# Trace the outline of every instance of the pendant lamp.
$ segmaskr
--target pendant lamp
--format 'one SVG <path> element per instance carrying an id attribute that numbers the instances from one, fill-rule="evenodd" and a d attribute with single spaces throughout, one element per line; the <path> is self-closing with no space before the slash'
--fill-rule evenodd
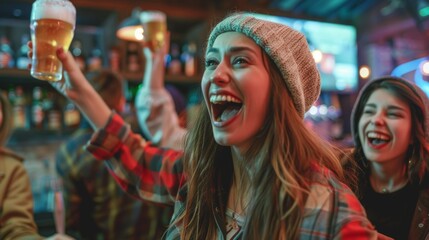
<path id="1" fill-rule="evenodd" d="M 143 40 L 143 28 L 140 22 L 139 15 L 141 11 L 140 8 L 134 8 L 132 12 L 131 16 L 123 20 L 120 24 L 116 32 L 116 34 L 117 38 L 123 40 L 128 41 L 139 42 Z"/>

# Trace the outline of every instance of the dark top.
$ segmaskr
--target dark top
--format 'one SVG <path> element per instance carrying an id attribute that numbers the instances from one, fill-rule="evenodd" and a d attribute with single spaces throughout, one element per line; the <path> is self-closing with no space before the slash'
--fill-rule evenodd
<path id="1" fill-rule="evenodd" d="M 363 197 L 360 201 L 366 210 L 369 219 L 375 226 L 377 230 L 381 233 L 398 240 L 407 239 L 413 214 L 416 206 L 418 195 L 418 187 L 409 183 L 400 190 L 390 193 L 378 193 L 374 191 L 369 181 L 363 192 Z"/>

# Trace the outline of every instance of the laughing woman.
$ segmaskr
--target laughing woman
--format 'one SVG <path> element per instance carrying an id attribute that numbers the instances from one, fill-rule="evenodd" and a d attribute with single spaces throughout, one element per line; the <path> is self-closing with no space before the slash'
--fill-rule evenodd
<path id="1" fill-rule="evenodd" d="M 165 238 L 171 239 L 374 239 L 378 235 L 366 217 L 362 207 L 350 189 L 339 181 L 343 177 L 342 168 L 331 147 L 306 128 L 303 120 L 304 114 L 318 97 L 320 92 L 320 77 L 305 38 L 302 34 L 284 25 L 258 19 L 248 14 L 236 14 L 226 18 L 213 29 L 209 37 L 205 59 L 206 65 L 201 85 L 205 103 L 194 128 L 190 130 L 184 153 L 156 148 L 132 133 L 129 126 L 116 114 L 111 112 L 87 82 L 68 52 L 59 49 L 57 53 L 69 75 L 67 83 L 56 87 L 76 103 L 97 130 L 87 149 L 100 159 L 117 158 L 108 163 L 116 180 L 126 191 L 143 199 L 168 204 L 175 204 L 175 212 Z"/>
<path id="2" fill-rule="evenodd" d="M 364 206 L 369 218 L 379 232 L 396 239 L 429 239 L 429 184 L 427 170 L 427 166 L 429 158 L 429 102 L 427 96 L 415 85 L 404 79 L 389 76 L 370 81 L 361 91 L 352 113 L 352 131 L 355 143 L 355 148 L 351 155 L 348 168 L 349 179 L 358 179 L 358 184 L 353 188 Z"/>

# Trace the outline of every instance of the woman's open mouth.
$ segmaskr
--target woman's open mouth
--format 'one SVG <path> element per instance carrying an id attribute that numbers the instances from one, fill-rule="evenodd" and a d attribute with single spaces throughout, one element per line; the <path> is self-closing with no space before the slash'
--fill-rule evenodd
<path id="1" fill-rule="evenodd" d="M 367 136 L 368 141 L 372 146 L 379 147 L 390 142 L 391 138 L 388 136 L 384 134 L 373 132 L 369 132 L 368 131 Z"/>
<path id="2" fill-rule="evenodd" d="M 219 126 L 223 126 L 227 124 L 233 120 L 235 116 L 239 113 L 243 105 L 241 100 L 236 97 L 230 95 L 224 94 L 216 94 L 210 96 L 210 101 L 212 110 L 212 114 L 215 125 Z"/>

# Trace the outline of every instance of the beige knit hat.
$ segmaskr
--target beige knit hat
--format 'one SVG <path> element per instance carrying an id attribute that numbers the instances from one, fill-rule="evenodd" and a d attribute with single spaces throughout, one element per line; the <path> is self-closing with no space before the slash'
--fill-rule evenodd
<path id="1" fill-rule="evenodd" d="M 302 118 L 319 96 L 320 92 L 320 76 L 304 35 L 297 31 L 285 25 L 264 20 L 253 17 L 250 13 L 239 13 L 226 18 L 216 25 L 210 34 L 207 46 L 207 50 L 211 48 L 216 38 L 221 34 L 227 32 L 239 32 L 254 40 L 266 53 L 272 59 L 279 69 L 293 100 L 295 107 Z"/>

